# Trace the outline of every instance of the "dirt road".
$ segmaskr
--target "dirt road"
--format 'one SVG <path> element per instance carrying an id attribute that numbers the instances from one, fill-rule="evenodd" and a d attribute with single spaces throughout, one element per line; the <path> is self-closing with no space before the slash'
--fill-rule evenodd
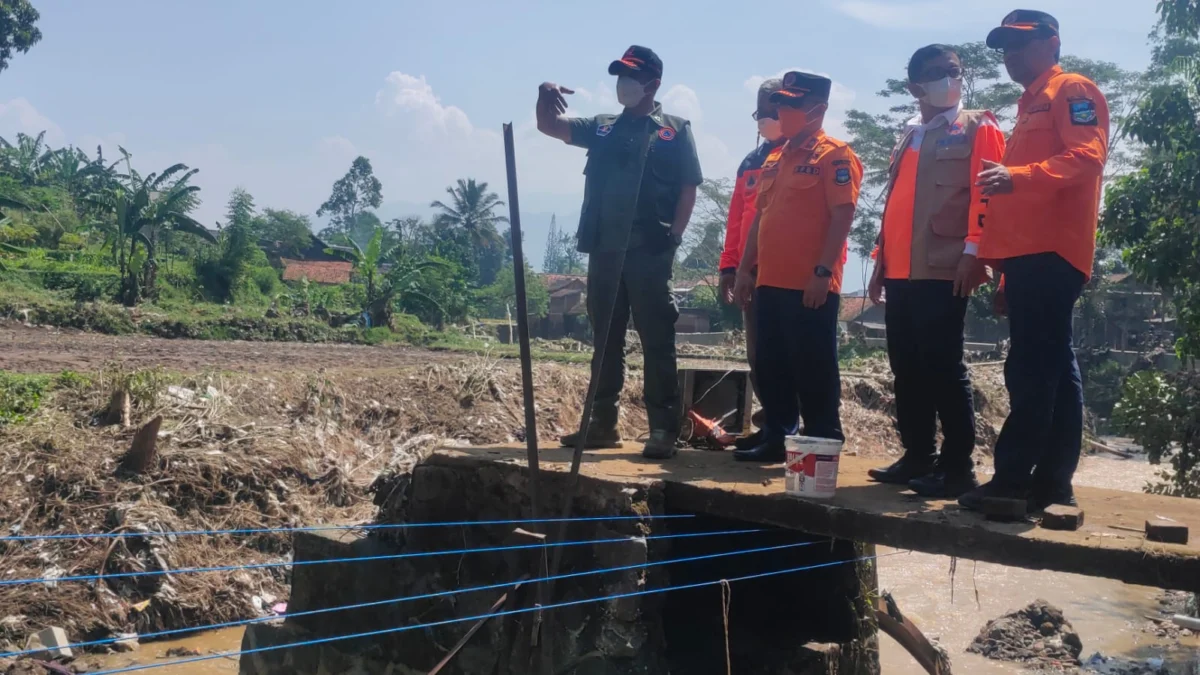
<path id="1" fill-rule="evenodd" d="M 443 353 L 393 345 L 377 346 L 272 342 L 212 341 L 156 338 L 140 335 L 114 336 L 42 327 L 28 328 L 16 323 L 0 325 L 0 370 L 33 373 L 51 373 L 66 370 L 89 371 L 114 363 L 137 368 L 160 366 L 170 370 L 195 371 L 214 369 L 254 373 L 330 369 L 383 369 L 463 359 L 461 354 Z"/>

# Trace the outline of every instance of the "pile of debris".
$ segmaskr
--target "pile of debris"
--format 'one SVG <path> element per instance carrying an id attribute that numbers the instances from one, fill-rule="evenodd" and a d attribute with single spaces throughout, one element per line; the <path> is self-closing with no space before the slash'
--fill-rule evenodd
<path id="1" fill-rule="evenodd" d="M 1080 665 L 1080 658 L 1083 648 L 1081 639 L 1059 609 L 1042 600 L 1037 600 L 1026 607 L 989 622 L 968 648 L 968 651 L 996 660 L 1021 663 L 1032 669 L 1062 672 L 1071 672 Z"/>

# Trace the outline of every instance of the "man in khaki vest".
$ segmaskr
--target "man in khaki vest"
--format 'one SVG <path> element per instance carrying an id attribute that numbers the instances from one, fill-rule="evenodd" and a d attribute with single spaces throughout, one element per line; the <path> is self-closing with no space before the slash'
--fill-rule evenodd
<path id="1" fill-rule="evenodd" d="M 889 359 L 895 378 L 897 425 L 905 452 L 901 459 L 887 468 L 870 470 L 870 476 L 878 482 L 904 484 L 924 497 L 955 498 L 977 487 L 972 460 L 975 434 L 972 388 L 964 358 L 964 328 L 968 297 L 986 277 L 977 256 L 987 202 L 974 180 L 984 160 L 995 162 L 1004 155 L 1005 139 L 992 112 L 964 110 L 961 100 L 963 71 L 959 56 L 950 46 L 932 45 L 916 51 L 908 66 L 909 91 L 919 100 L 920 115 L 909 122 L 892 156 L 888 197 L 869 293 L 876 304 L 884 299 Z M 944 439 L 939 456 L 936 446 L 937 422 L 940 417 Z"/>

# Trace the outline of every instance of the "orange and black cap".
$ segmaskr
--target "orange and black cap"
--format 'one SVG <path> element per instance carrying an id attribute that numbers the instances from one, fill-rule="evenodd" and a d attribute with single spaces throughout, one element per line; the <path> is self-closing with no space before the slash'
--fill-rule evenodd
<path id="1" fill-rule="evenodd" d="M 780 105 L 797 106 L 811 102 L 828 102 L 831 90 L 832 81 L 828 78 L 814 74 L 795 71 L 790 71 L 784 75 L 781 88 L 770 95 L 770 101 Z"/>
<path id="2" fill-rule="evenodd" d="M 635 45 L 629 48 L 621 58 L 612 62 L 609 67 L 609 75 L 632 74 L 639 74 L 646 73 L 657 79 L 661 78 L 663 73 L 663 63 L 660 57 L 652 50 L 646 47 Z"/>
<path id="3" fill-rule="evenodd" d="M 1059 35 L 1059 22 L 1051 15 L 1044 12 L 1032 10 L 1015 10 L 1004 18 L 1000 27 L 993 29 L 989 34 L 986 42 L 988 47 L 994 49 L 1002 49 L 1012 44 L 1037 39 L 1046 39 Z"/>

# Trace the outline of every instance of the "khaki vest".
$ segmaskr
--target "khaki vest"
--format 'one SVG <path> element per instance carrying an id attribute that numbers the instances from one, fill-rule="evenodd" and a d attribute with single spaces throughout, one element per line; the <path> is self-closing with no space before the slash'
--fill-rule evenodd
<path id="1" fill-rule="evenodd" d="M 914 203 L 910 276 L 911 280 L 953 280 L 965 246 L 974 177 L 972 173 L 972 155 L 977 131 L 987 111 L 963 110 L 953 125 L 943 125 L 925 132 L 919 156 Z M 890 168 L 889 195 L 896 182 L 902 158 L 907 151 L 912 134 L 904 138 L 893 156 Z"/>

